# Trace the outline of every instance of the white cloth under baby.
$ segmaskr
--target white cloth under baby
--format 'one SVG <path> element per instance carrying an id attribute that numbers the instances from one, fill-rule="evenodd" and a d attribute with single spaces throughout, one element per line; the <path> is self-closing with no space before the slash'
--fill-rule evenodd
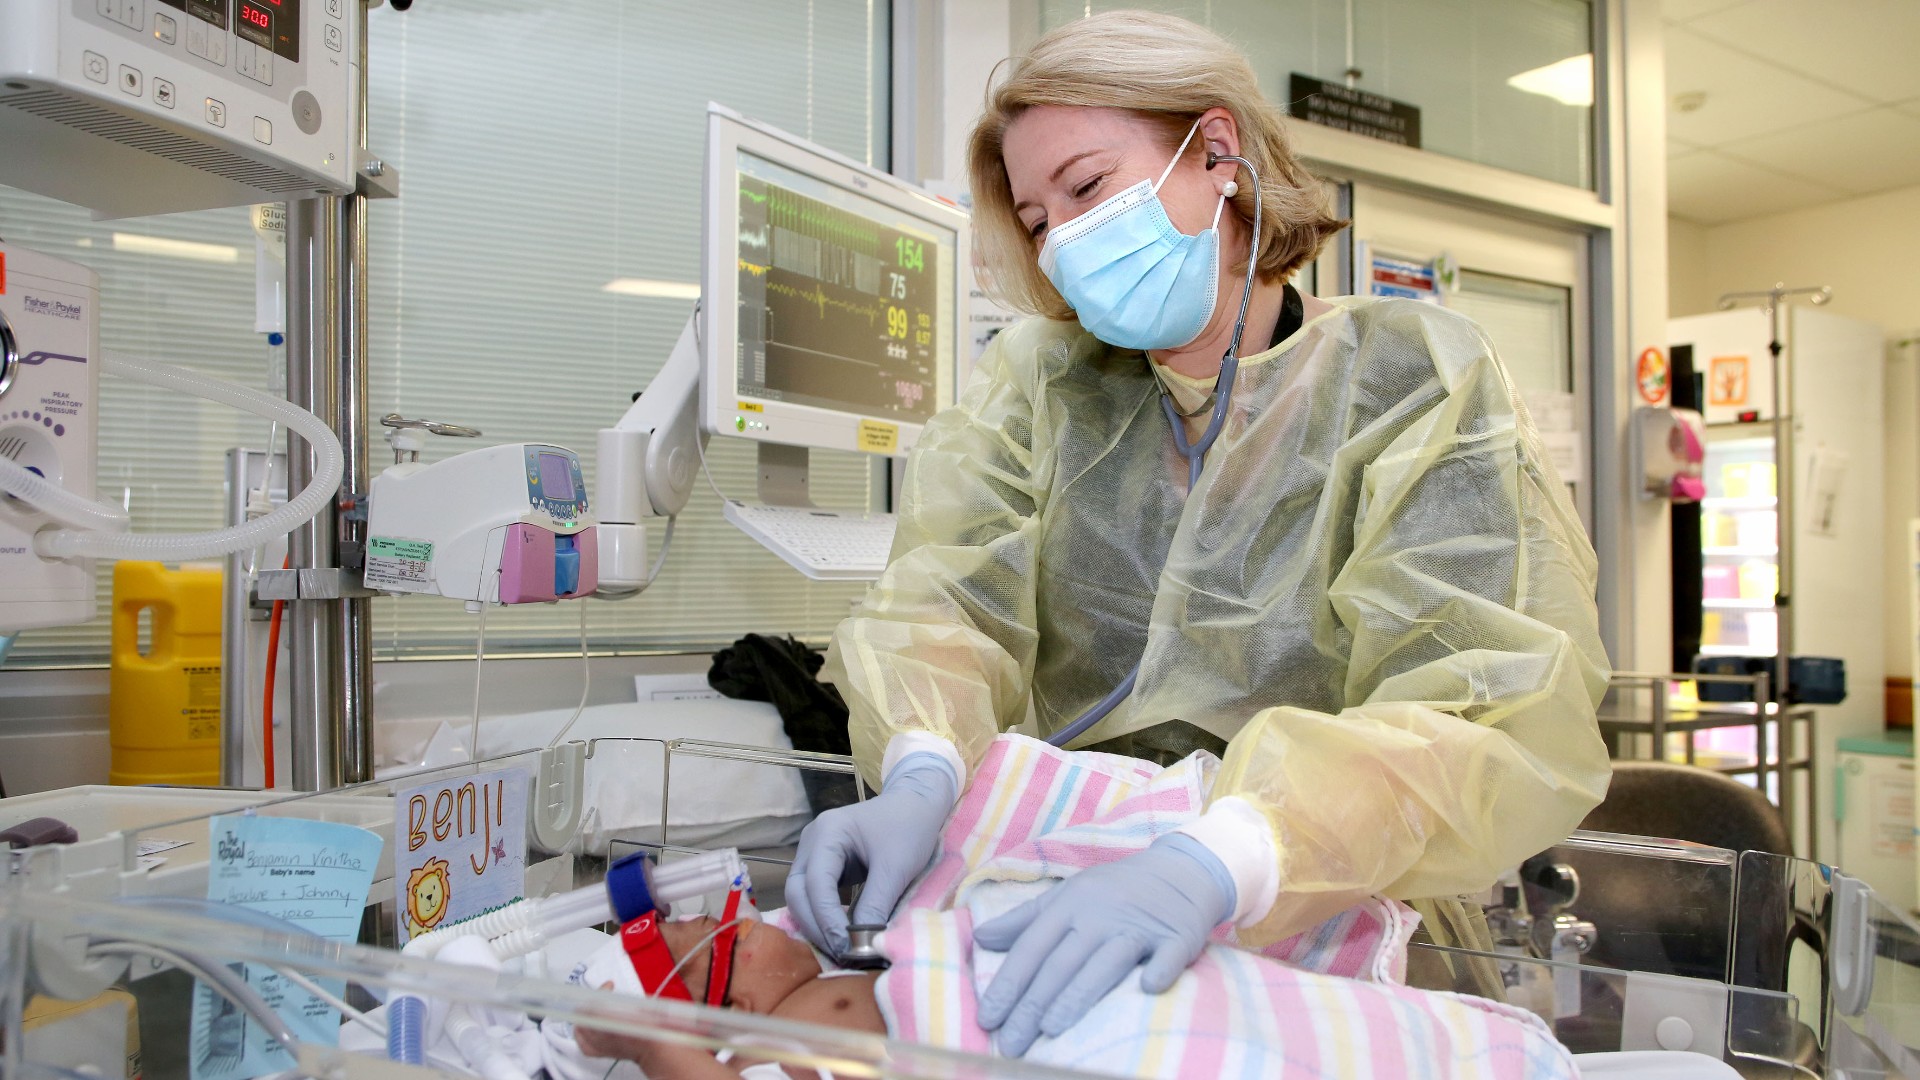
<path id="1" fill-rule="evenodd" d="M 551 1017 L 540 1024 L 543 1060 L 553 1080 L 646 1080 L 644 1074 L 632 1062 L 586 1056 L 574 1039 L 572 1023 Z M 645 996 L 630 960 L 617 938 L 587 931 L 602 940 L 572 967 L 567 982 L 596 989 L 610 985 L 613 992 Z M 788 1080 L 787 1075 L 776 1063 L 760 1063 L 741 1071 L 745 1080 Z M 813 952 L 825 978 L 859 975 L 859 971 L 840 968 L 816 948 Z M 723 1050 L 718 1057 L 723 1063 L 732 1055 Z"/>

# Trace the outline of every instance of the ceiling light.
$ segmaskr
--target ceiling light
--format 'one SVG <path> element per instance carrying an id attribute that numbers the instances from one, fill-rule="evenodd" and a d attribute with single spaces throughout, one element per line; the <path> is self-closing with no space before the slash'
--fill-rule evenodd
<path id="1" fill-rule="evenodd" d="M 112 237 L 114 250 L 119 251 L 207 262 L 232 263 L 238 262 L 239 250 L 233 246 L 195 242 L 138 234 L 115 232 Z"/>
<path id="2" fill-rule="evenodd" d="M 1672 108 L 1674 112 L 1682 114 L 1692 113 L 1703 107 L 1707 100 L 1707 92 L 1696 90 L 1675 93 L 1672 98 Z"/>
<path id="3" fill-rule="evenodd" d="M 602 286 L 602 291 L 634 296 L 670 299 L 695 300 L 700 299 L 701 289 L 698 284 L 654 279 L 618 278 Z"/>
<path id="4" fill-rule="evenodd" d="M 1590 53 L 1567 58 L 1548 65 L 1520 73 L 1507 79 L 1507 85 L 1519 90 L 1552 98 L 1566 105 L 1590 107 L 1593 103 L 1593 78 L 1592 57 Z"/>

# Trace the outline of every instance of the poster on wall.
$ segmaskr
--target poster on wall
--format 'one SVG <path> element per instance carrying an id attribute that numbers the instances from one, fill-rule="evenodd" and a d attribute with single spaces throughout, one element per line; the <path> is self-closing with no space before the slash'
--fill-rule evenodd
<path id="1" fill-rule="evenodd" d="M 1363 295 L 1409 298 L 1444 304 L 1441 273 L 1435 262 L 1423 262 L 1374 251 L 1370 245 L 1360 245 L 1360 261 L 1364 270 Z"/>
<path id="2" fill-rule="evenodd" d="M 1750 391 L 1750 368 L 1749 357 L 1742 355 L 1712 357 L 1709 365 L 1707 382 L 1709 394 L 1709 403 L 1714 406 L 1744 408 L 1749 405 Z"/>
<path id="3" fill-rule="evenodd" d="M 526 816 L 531 774 L 525 769 L 504 769 L 430 783 L 396 793 L 394 889 L 399 941 L 404 943 L 418 934 L 471 919 L 524 897 L 526 870 Z"/>

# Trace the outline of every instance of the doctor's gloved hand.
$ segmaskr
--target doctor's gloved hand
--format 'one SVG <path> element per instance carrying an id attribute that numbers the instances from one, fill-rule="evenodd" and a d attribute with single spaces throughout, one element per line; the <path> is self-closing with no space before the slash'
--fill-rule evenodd
<path id="1" fill-rule="evenodd" d="M 988 1030 L 998 1030 L 996 1045 L 1004 1056 L 1022 1056 L 1040 1034 L 1056 1037 L 1072 1026 L 1144 961 L 1141 988 L 1150 994 L 1164 992 L 1201 953 L 1213 928 L 1233 913 L 1236 889 L 1226 865 L 1199 841 L 1178 832 L 1161 838 L 1142 852 L 1079 873 L 1013 910 L 975 927 L 974 941 L 984 948 L 1009 954 L 979 1003 L 979 1023 Z"/>
<path id="2" fill-rule="evenodd" d="M 865 801 L 824 812 L 804 830 L 785 887 L 785 899 L 805 937 L 835 957 L 847 950 L 849 917 L 838 901 L 842 883 L 866 882 L 851 912 L 853 923 L 885 924 L 911 882 L 925 869 L 937 851 L 941 830 L 958 797 L 957 780 L 948 764 L 934 753 L 913 753 L 896 763 L 879 794 Z"/>

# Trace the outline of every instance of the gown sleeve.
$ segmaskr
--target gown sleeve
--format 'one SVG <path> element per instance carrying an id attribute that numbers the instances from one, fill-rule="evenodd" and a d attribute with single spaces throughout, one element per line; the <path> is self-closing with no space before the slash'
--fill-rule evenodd
<path id="1" fill-rule="evenodd" d="M 1035 583 L 1037 535 L 1046 494 L 1036 476 L 1033 392 L 1036 353 L 1051 334 L 1043 319 L 1010 326 L 990 343 L 958 404 L 930 421 L 909 458 L 890 565 L 851 616 L 835 629 L 823 677 L 836 684 L 850 709 L 849 726 L 853 753 L 868 782 L 877 783 L 887 743 L 898 734 L 923 731 L 953 743 L 971 775 L 996 733 L 1024 719 L 1038 642 Z"/>
<path id="2" fill-rule="evenodd" d="M 1280 865 L 1277 902 L 1241 930 L 1243 940 L 1260 944 L 1298 933 L 1375 892 L 1406 900 L 1486 889 L 1503 871 L 1564 838 L 1604 795 L 1611 770 L 1594 716 L 1608 675 L 1594 599 L 1596 560 L 1561 481 L 1544 461 L 1539 440 L 1484 337 L 1463 319 L 1426 324 L 1439 383 L 1380 421 L 1403 426 L 1381 454 L 1360 465 L 1351 552 L 1331 574 L 1328 601 L 1350 644 L 1343 708 L 1335 713 L 1281 706 L 1258 712 L 1231 741 L 1211 797 L 1239 796 L 1266 818 Z"/>

